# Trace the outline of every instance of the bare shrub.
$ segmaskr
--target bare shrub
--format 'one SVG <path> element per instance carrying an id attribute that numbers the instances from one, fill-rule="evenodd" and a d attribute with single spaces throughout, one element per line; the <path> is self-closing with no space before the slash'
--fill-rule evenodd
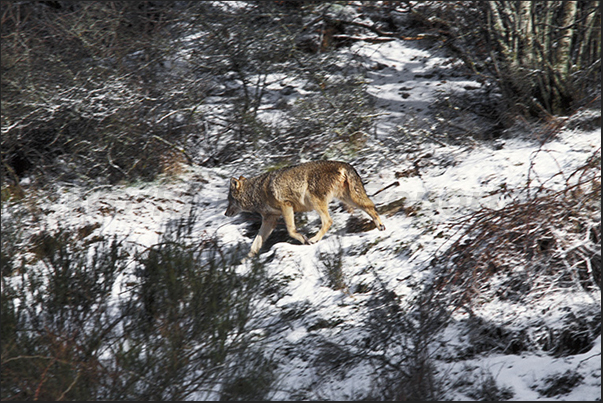
<path id="1" fill-rule="evenodd" d="M 576 372 L 575 373 L 569 370 L 562 374 L 558 373 L 547 377 L 544 381 L 545 385 L 537 390 L 541 395 L 549 398 L 554 396 L 565 395 L 572 391 L 576 387 L 581 384 L 584 379 L 584 376 Z"/>
<path id="2" fill-rule="evenodd" d="M 502 328 L 482 328 L 479 316 L 472 312 L 482 301 L 494 299 L 514 304 L 524 304 L 545 298 L 553 291 L 599 293 L 601 276 L 600 203 L 601 191 L 600 150 L 597 150 L 583 165 L 565 177 L 565 185 L 562 190 L 553 191 L 546 188 L 545 183 L 535 186 L 536 179 L 522 191 L 522 195 L 499 210 L 483 208 L 454 224 L 462 233 L 446 250 L 432 261 L 436 276 L 434 287 L 440 297 L 446 300 L 452 310 L 461 309 L 470 313 L 473 331 L 479 326 L 488 335 L 480 334 L 479 343 L 489 343 L 490 349 L 514 352 L 536 347 L 559 356 L 587 351 L 598 331 L 596 323 L 584 323 L 573 317 L 564 318 L 563 331 L 546 328 L 546 337 L 530 336 Z M 585 309 L 597 311 L 600 305 Z"/>
<path id="3" fill-rule="evenodd" d="M 245 150 L 252 150 L 274 163 L 295 163 L 305 158 L 326 158 L 333 155 L 354 154 L 364 145 L 364 132 L 372 122 L 370 101 L 356 69 L 360 63 L 339 60 L 333 51 L 337 45 L 329 40 L 320 40 L 320 35 L 331 31 L 321 24 L 335 5 L 310 3 L 298 6 L 266 3 L 251 3 L 235 5 L 217 3 L 200 7 L 192 29 L 208 33 L 195 43 L 196 50 L 190 58 L 195 69 L 209 73 L 216 84 L 211 94 L 221 96 L 221 110 L 206 109 L 203 119 L 210 131 L 201 145 L 206 156 L 203 165 L 212 166 L 242 160 Z M 288 84 L 293 82 L 303 83 L 303 95 Z M 278 117 L 269 122 L 265 115 L 270 111 Z"/>
<path id="4" fill-rule="evenodd" d="M 277 136 L 277 145 L 280 154 L 287 155 L 296 160 L 301 156 L 314 156 L 312 158 L 353 157 L 361 150 L 366 140 L 368 130 L 372 122 L 372 107 L 371 102 L 364 89 L 364 84 L 353 77 L 339 77 L 331 75 L 322 78 L 319 83 L 321 91 L 315 94 L 300 98 L 293 106 L 288 118 L 287 126 L 281 135 Z"/>
<path id="5" fill-rule="evenodd" d="M 363 325 L 368 334 L 363 352 L 364 356 L 370 359 L 379 374 L 375 382 L 376 395 L 373 399 L 412 401 L 430 401 L 439 400 L 444 396 L 443 379 L 437 372 L 434 360 L 434 350 L 432 345 L 440 330 L 446 326 L 449 316 L 449 311 L 445 303 L 434 290 L 427 286 L 415 298 L 402 304 L 399 296 L 384 287 L 374 292 L 374 296 L 368 303 L 371 312 Z"/>
<path id="6" fill-rule="evenodd" d="M 467 301 L 487 290 L 487 279 L 500 274 L 524 273 L 526 277 L 521 279 L 522 289 L 514 290 L 511 284 L 497 292 L 501 298 L 510 298 L 513 293 L 519 300 L 524 295 L 550 281 L 560 287 L 577 287 L 590 291 L 600 286 L 600 224 L 597 220 L 600 210 L 600 149 L 586 163 L 567 177 L 564 190 L 552 192 L 540 186 L 526 201 L 516 200 L 500 210 L 482 209 L 456 224 L 464 232 L 437 261 L 446 265 L 437 287 L 453 289 L 456 302 Z M 527 262 L 524 268 L 520 267 L 522 261 Z"/>
<path id="7" fill-rule="evenodd" d="M 335 290 L 342 290 L 349 294 L 349 290 L 347 285 L 343 268 L 344 268 L 344 251 L 340 239 L 337 239 L 337 248 L 334 252 L 330 253 L 325 252 L 320 254 L 320 261 L 323 267 L 321 270 L 329 287 Z"/>
<path id="8" fill-rule="evenodd" d="M 165 3 L 133 2 L 89 3 L 56 2 L 2 3 L 2 162 L 2 171 L 13 183 L 34 172 L 40 180 L 46 175 L 64 180 L 96 181 L 113 183 L 123 179 L 152 178 L 163 169 L 159 157 L 171 154 L 183 156 L 191 162 L 186 150 L 185 135 L 191 128 L 190 102 L 204 95 L 204 83 L 186 76 L 175 85 L 165 65 L 176 51 L 169 42 L 168 27 L 173 27 L 178 18 L 178 5 Z"/>
<path id="9" fill-rule="evenodd" d="M 499 401 L 510 400 L 514 394 L 512 388 L 508 387 L 500 387 L 497 383 L 495 378 L 489 370 L 482 369 L 477 375 L 470 374 L 462 377 L 456 381 L 454 386 L 465 393 L 468 396 L 475 401 Z"/>
<path id="10" fill-rule="evenodd" d="M 493 80 L 497 84 L 503 95 L 503 100 L 510 114 L 536 115 L 567 114 L 600 98 L 601 44 L 600 30 L 601 22 L 599 2 L 506 2 L 502 1 L 480 2 L 452 2 L 444 5 L 431 2 L 420 3 L 413 7 L 412 14 L 418 24 L 427 29 L 432 37 L 445 38 L 447 45 L 461 57 L 467 66 L 482 77 Z"/>

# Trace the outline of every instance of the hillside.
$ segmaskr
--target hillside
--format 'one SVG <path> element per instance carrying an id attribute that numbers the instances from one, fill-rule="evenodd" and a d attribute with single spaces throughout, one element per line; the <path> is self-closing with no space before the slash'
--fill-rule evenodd
<path id="1" fill-rule="evenodd" d="M 503 118 L 501 92 L 435 36 L 419 35 L 425 29 L 406 13 L 396 14 L 397 37 L 385 37 L 369 30 L 338 32 L 343 45 L 332 48 L 312 72 L 262 66 L 242 73 L 226 69 L 206 80 L 203 101 L 168 111 L 154 122 L 185 121 L 191 108 L 205 119 L 205 129 L 174 148 L 156 163 L 164 168 L 155 178 L 91 183 L 60 174 L 43 187 L 34 173 L 23 172 L 18 183 L 3 184 L 2 223 L 2 398 L 184 399 L 353 400 L 600 400 L 601 382 L 600 204 L 601 156 L 600 97 L 568 114 L 541 119 Z M 229 179 L 314 159 L 343 160 L 356 167 L 387 228 L 378 232 L 360 210 L 350 214 L 337 203 L 330 204 L 334 225 L 319 243 L 304 246 L 289 238 L 282 219 L 257 258 L 242 262 L 259 228 L 259 217 L 249 214 L 225 218 Z M 192 30 L 177 38 L 182 47 L 161 66 L 171 82 L 200 67 L 191 54 L 203 32 Z M 337 4 L 339 8 L 322 12 L 332 19 L 348 18 L 358 30 L 377 19 L 365 9 Z M 321 226 L 317 212 L 295 215 L 299 231 L 311 235 Z M 232 130 L 241 99 L 249 99 L 254 115 Z M 309 26 L 317 14 L 308 14 L 301 20 Z"/>

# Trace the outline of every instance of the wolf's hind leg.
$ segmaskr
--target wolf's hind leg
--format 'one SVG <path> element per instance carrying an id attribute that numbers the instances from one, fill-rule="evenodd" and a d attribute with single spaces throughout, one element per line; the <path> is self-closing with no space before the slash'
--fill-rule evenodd
<path id="1" fill-rule="evenodd" d="M 306 236 L 297 232 L 295 225 L 294 218 L 294 210 L 291 205 L 285 204 L 282 208 L 282 213 L 289 235 L 293 238 L 299 241 L 303 244 L 309 244 L 308 240 Z"/>
<path id="2" fill-rule="evenodd" d="M 309 243 L 313 244 L 321 240 L 331 226 L 333 221 L 329 214 L 328 208 L 328 204 L 323 202 L 318 202 L 318 200 L 315 204 L 315 209 L 320 216 L 322 224 L 321 228 L 319 232 L 309 239 Z"/>
<path id="3" fill-rule="evenodd" d="M 382 231 L 386 229 L 382 222 L 376 210 L 373 202 L 366 196 L 362 198 L 357 198 L 354 201 L 351 196 L 345 195 L 342 199 L 343 202 L 363 211 L 367 213 L 372 219 L 378 229 Z"/>
<path id="4" fill-rule="evenodd" d="M 374 206 L 373 204 L 373 206 L 369 206 L 362 208 L 373 220 L 376 226 L 380 231 L 384 231 L 386 229 L 379 216 Z"/>

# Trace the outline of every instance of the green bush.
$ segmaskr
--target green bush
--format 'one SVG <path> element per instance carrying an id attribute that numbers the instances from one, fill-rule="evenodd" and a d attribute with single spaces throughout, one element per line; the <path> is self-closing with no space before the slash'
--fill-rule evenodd
<path id="1" fill-rule="evenodd" d="M 100 357 L 118 336 L 115 315 L 112 311 L 111 293 L 118 275 L 123 273 L 128 263 L 126 250 L 117 239 L 105 240 L 89 245 L 74 245 L 74 238 L 68 230 L 60 229 L 55 233 L 44 233 L 39 236 L 32 248 L 39 259 L 30 265 L 23 260 L 18 270 L 19 274 L 11 278 L 3 266 L 2 311 L 2 398 L 24 400 L 54 400 L 61 399 L 88 400 L 94 398 L 106 371 Z"/>
<path id="2" fill-rule="evenodd" d="M 183 399 L 204 396 L 212 389 L 219 393 L 222 384 L 229 399 L 263 396 L 271 388 L 273 365 L 263 354 L 260 341 L 253 331 L 262 319 L 255 306 L 265 297 L 264 290 L 275 287 L 265 276 L 262 265 L 255 264 L 245 275 L 236 272 L 237 249 L 227 249 L 211 238 L 194 239 L 191 235 L 195 219 L 184 219 L 167 228 L 163 240 L 143 253 L 136 254 L 119 239 L 78 240 L 77 232 L 64 229 L 40 234 L 32 240 L 31 250 L 34 257 L 19 264 L 10 258 L 2 259 L 2 398 L 24 400 L 96 400 Z"/>

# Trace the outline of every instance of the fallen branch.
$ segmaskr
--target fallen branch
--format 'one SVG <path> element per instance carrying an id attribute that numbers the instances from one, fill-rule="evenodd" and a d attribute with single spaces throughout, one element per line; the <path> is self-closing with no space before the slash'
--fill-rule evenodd
<path id="1" fill-rule="evenodd" d="M 395 40 L 395 38 L 391 37 L 365 37 L 351 36 L 343 34 L 339 34 L 337 35 L 333 35 L 333 38 L 344 40 L 359 41 L 363 41 L 371 43 L 378 43 L 387 42 Z"/>
<path id="2" fill-rule="evenodd" d="M 395 181 L 389 185 L 379 190 L 370 197 L 373 197 L 382 192 L 390 188 L 395 186 L 399 186 L 400 185 L 398 181 Z"/>
<path id="3" fill-rule="evenodd" d="M 431 34 L 420 34 L 416 36 L 412 37 L 405 36 L 395 33 L 382 31 L 382 30 L 372 25 L 354 21 L 337 20 L 338 23 L 352 25 L 364 28 L 378 35 L 378 37 L 364 38 L 357 37 L 359 38 L 356 40 L 362 40 L 370 42 L 372 41 L 379 42 L 383 42 L 390 41 L 395 39 L 412 40 L 418 40 L 427 38 L 432 37 L 438 37 L 437 35 Z M 350 39 L 357 38 L 355 37 L 350 37 Z M 335 36 L 333 37 L 339 37 L 339 35 Z M 347 35 L 340 35 L 344 37 Z"/>

